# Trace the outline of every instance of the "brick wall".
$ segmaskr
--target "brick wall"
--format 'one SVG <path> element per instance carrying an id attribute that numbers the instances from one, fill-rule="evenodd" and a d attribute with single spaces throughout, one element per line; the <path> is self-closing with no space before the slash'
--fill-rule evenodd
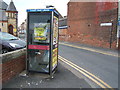
<path id="1" fill-rule="evenodd" d="M 59 40 L 62 41 L 66 41 L 67 37 L 66 39 L 67 35 L 67 28 L 65 29 L 59 29 Z"/>
<path id="2" fill-rule="evenodd" d="M 104 3 L 98 2 L 100 3 L 92 2 L 69 2 L 68 5 L 68 24 L 67 22 L 68 28 L 68 37 L 67 41 L 71 42 L 75 42 L 84 44 L 88 44 L 94 46 L 108 48 L 110 48 L 110 39 L 111 41 L 111 47 L 114 49 L 116 49 L 117 29 L 117 24 L 116 26 L 117 21 L 117 17 L 118 13 L 117 8 L 117 4 L 115 2 L 109 3 Z M 100 24 L 102 23 L 113 23 L 113 26 L 109 26 L 101 27 Z M 110 5 L 115 7 L 110 8 L 107 6 L 111 6 Z M 112 29 L 112 33 L 111 35 L 110 29 Z"/>
<path id="3" fill-rule="evenodd" d="M 0 78 L 2 79 L 2 83 L 4 83 L 11 79 L 12 78 L 17 75 L 24 70 L 25 70 L 25 65 L 26 67 L 25 61 L 26 57 L 25 53 L 26 49 L 22 49 L 20 50 L 19 50 L 7 53 L 2 55 L 2 64 L 1 62 L 0 67 L 2 67 L 2 71 L 0 73 Z"/>

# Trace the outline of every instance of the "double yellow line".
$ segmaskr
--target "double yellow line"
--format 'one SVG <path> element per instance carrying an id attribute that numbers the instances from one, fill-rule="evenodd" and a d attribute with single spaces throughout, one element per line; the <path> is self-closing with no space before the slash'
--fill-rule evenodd
<path id="1" fill-rule="evenodd" d="M 103 81 L 91 73 L 82 68 L 68 60 L 60 56 L 59 55 L 59 60 L 65 63 L 73 68 L 88 78 L 98 85 L 102 88 L 110 88 L 111 90 L 115 90 L 113 88 Z"/>
<path id="2" fill-rule="evenodd" d="M 120 57 L 118 55 L 109 53 L 103 52 L 99 50 L 95 50 L 90 48 L 77 46 L 68 44 L 63 43 L 59 43 L 59 44 L 64 45 L 71 47 L 82 49 L 87 50 L 89 51 L 98 53 L 111 56 L 118 57 Z"/>

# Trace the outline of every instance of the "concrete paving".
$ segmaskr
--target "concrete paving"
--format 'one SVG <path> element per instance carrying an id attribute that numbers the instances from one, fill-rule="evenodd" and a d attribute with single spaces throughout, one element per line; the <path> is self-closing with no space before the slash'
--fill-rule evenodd
<path id="1" fill-rule="evenodd" d="M 44 74 L 36 73 L 30 73 L 30 74 L 26 76 L 25 74 L 25 76 L 23 75 L 24 76 L 19 75 L 12 79 L 6 83 L 3 84 L 3 90 L 7 88 L 22 88 L 20 89 L 24 88 L 22 89 L 27 88 L 91 88 L 91 87 L 83 78 L 79 78 L 70 71 L 64 67 L 60 62 L 58 65 L 58 68 L 55 74 L 54 73 L 54 77 L 55 78 L 51 79 L 44 77 Z"/>

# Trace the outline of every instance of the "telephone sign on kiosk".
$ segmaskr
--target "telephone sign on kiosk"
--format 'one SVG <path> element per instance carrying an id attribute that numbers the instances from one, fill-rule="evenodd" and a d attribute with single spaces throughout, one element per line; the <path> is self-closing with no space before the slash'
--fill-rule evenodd
<path id="1" fill-rule="evenodd" d="M 58 62 L 58 17 L 59 15 L 56 9 L 27 9 L 27 70 L 29 71 L 45 73 L 50 74 L 54 72 L 56 70 Z"/>

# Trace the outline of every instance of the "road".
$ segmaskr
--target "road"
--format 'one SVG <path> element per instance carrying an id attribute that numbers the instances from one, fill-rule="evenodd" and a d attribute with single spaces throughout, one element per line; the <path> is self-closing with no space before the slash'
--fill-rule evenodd
<path id="1" fill-rule="evenodd" d="M 102 81 L 98 81 L 98 84 L 94 84 L 94 87 L 98 88 L 100 87 L 99 82 L 100 84 L 103 80 L 103 83 L 108 84 L 105 86 L 109 85 L 107 86 L 114 88 L 118 88 L 118 57 L 113 55 L 105 54 L 104 53 L 102 54 L 98 52 L 94 52 L 94 50 L 92 51 L 84 49 L 68 46 L 60 44 L 59 47 L 59 55 L 69 61 L 82 68 L 92 74 L 96 77 L 100 79 Z M 89 79 L 89 77 L 83 73 L 83 77 L 87 80 L 88 78 L 89 83 L 95 81 L 93 76 L 93 79 Z"/>

